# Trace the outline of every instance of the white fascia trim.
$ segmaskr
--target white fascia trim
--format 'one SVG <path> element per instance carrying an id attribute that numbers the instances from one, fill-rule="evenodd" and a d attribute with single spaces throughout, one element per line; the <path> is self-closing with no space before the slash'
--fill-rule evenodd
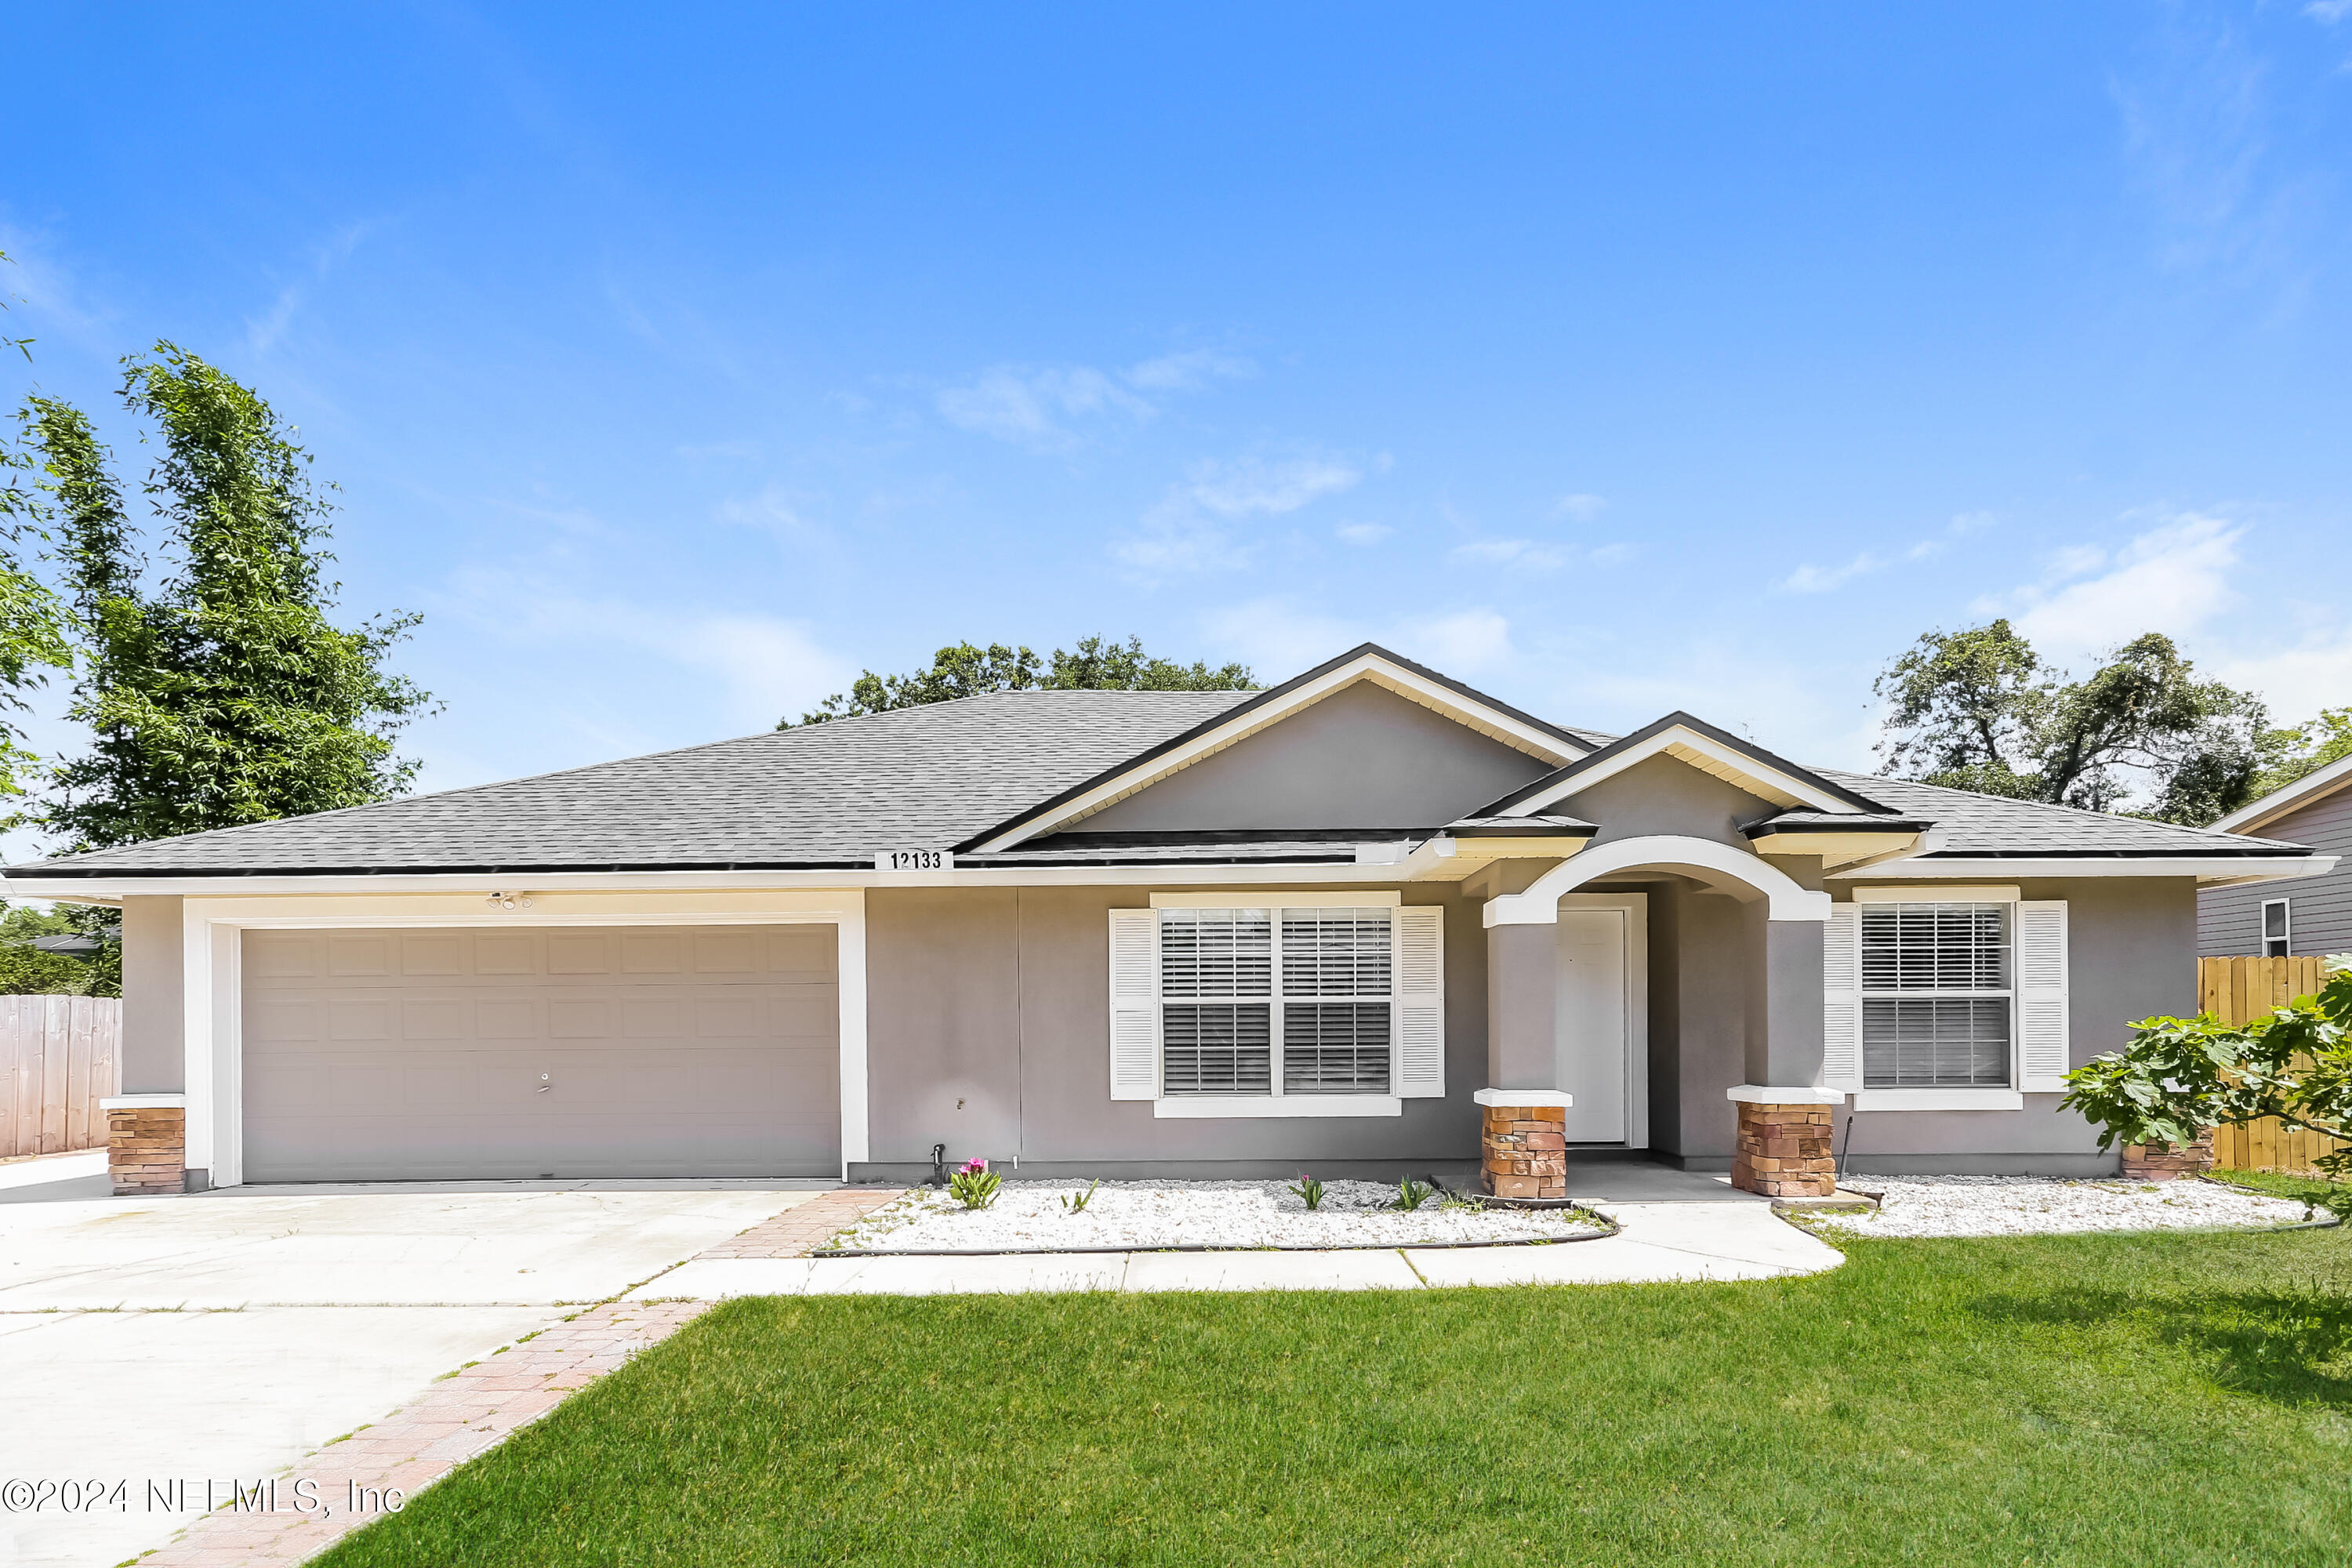
<path id="1" fill-rule="evenodd" d="M 458 893 L 484 900 L 492 889 L 541 895 L 558 892 L 651 893 L 700 891 L 761 891 L 856 895 L 870 889 L 1038 886 L 1241 886 L 1309 883 L 1337 885 L 1374 882 L 1391 885 L 1446 858 L 1454 848 L 1452 839 L 1432 839 L 1397 864 L 1361 864 L 1357 862 L 1177 864 L 1112 867 L 963 868 L 938 873 L 706 871 L 353 877 L 284 877 L 6 879 L 0 888 L 6 896 L 112 905 L 127 896 L 162 895 L 191 898 L 318 897 Z"/>
<path id="2" fill-rule="evenodd" d="M 1846 1099 L 1845 1093 L 1822 1089 L 1777 1086 L 1737 1085 L 1726 1089 L 1727 1100 L 1738 1103 L 1837 1105 Z"/>
<path id="3" fill-rule="evenodd" d="M 1885 862 L 1869 868 L 1832 872 L 1824 879 L 1834 881 L 1903 879 L 2056 879 L 2131 877 L 2195 878 L 2207 887 L 2322 876 L 2334 868 L 2339 858 L 2331 854 L 2255 861 L 2235 857 L 2108 857 L 1906 860 Z"/>
<path id="4" fill-rule="evenodd" d="M 1315 891 L 1293 891 L 1239 894 L 1209 892 L 1200 893 L 1153 893 L 1149 902 L 1153 909 L 1218 908 L 1238 907 L 1259 908 L 1306 908 L 1398 907 L 1402 904 L 1401 894 L 1394 889 L 1337 892 Z"/>
<path id="5" fill-rule="evenodd" d="M 1163 1098 L 1153 1100 L 1153 1114 L 1159 1119 L 1306 1118 L 1402 1117 L 1403 1110 L 1402 1097 L 1367 1095 L 1287 1095 L 1242 1098 Z"/>
<path id="6" fill-rule="evenodd" d="M 1513 801 L 1511 814 L 1526 815 L 1581 792 L 1643 762 L 1677 748 L 1693 752 L 1762 787 L 1759 792 L 1788 809 L 1801 805 L 1817 810 L 1845 815 L 1860 815 L 1856 806 L 1806 782 L 1765 765 L 1679 723 L 1627 750 L 1601 764 L 1559 782 L 1535 795 Z"/>
<path id="7" fill-rule="evenodd" d="M 2352 755 L 2346 756 L 2211 823 L 2210 830 L 2244 834 L 2315 800 L 2352 779 Z"/>
<path id="8" fill-rule="evenodd" d="M 1902 902 L 1920 900 L 1924 894 L 1937 902 L 2020 902 L 2022 893 L 2016 884 L 1952 884 L 1934 883 L 1924 888 L 1878 885 L 1854 887 L 1851 900 L 1857 904 Z"/>
<path id="9" fill-rule="evenodd" d="M 1286 695 L 1280 701 L 1235 716 L 1178 748 L 1111 777 L 1044 817 L 991 838 L 967 853 L 996 853 L 1070 825 L 1282 720 L 1361 679 L 1368 679 L 1557 767 L 1590 752 L 1510 716 L 1465 700 L 1448 689 L 1373 655 L 1365 655 Z"/>
<path id="10" fill-rule="evenodd" d="M 2024 1098 L 2021 1090 L 1988 1089 L 1874 1089 L 1857 1091 L 1853 1096 L 1853 1110 L 1859 1111 L 2012 1111 L 2023 1110 Z"/>
<path id="11" fill-rule="evenodd" d="M 1513 1107 L 1572 1108 L 1574 1102 L 1571 1095 L 1562 1091 L 1543 1089 L 1481 1089 L 1473 1094 L 1474 1102 L 1483 1107 Z"/>
<path id="12" fill-rule="evenodd" d="M 100 1110 L 122 1109 L 185 1109 L 188 1097 L 180 1093 L 135 1093 L 102 1098 L 100 1102 Z"/>

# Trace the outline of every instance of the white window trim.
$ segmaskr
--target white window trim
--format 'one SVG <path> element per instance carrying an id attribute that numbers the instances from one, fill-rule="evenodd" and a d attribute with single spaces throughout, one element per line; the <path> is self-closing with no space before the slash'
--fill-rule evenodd
<path id="1" fill-rule="evenodd" d="M 1228 893 L 1153 893 L 1150 900 L 1152 909 L 1264 909 L 1271 912 L 1273 931 L 1268 996 L 1271 1093 L 1265 1095 L 1170 1095 L 1163 1087 L 1152 1102 L 1155 1119 L 1328 1118 L 1402 1116 L 1402 1095 L 1285 1094 L 1283 1079 L 1283 1003 L 1317 1001 L 1313 996 L 1284 996 L 1280 912 L 1286 909 L 1376 908 L 1391 910 L 1391 923 L 1390 1081 L 1392 1091 L 1403 1079 L 1401 978 L 1394 952 L 1394 910 L 1402 905 L 1398 890 L 1360 892 L 1306 892 L 1251 895 Z M 1168 1005 L 1163 979 L 1158 1006 Z"/>
<path id="2" fill-rule="evenodd" d="M 1153 1115 L 1159 1119 L 1399 1117 L 1403 1113 L 1402 1099 L 1397 1096 L 1297 1094 L 1258 1097 L 1164 1096 L 1153 1101 Z"/>
<path id="3" fill-rule="evenodd" d="M 1851 1108 L 1857 1111 L 1954 1111 L 2019 1110 L 2024 1108 L 2024 1092 L 2014 1089 L 1950 1088 L 1946 1089 L 1867 1089 L 1854 1092 Z"/>
<path id="4" fill-rule="evenodd" d="M 2009 1010 L 2007 1086 L 1947 1086 L 1919 1089 L 1869 1088 L 1867 1084 L 1853 1092 L 1855 1110 L 2022 1110 L 2020 1007 L 2017 979 L 2020 888 L 1979 885 L 1935 888 L 1855 889 L 1855 903 L 1966 904 L 2007 904 L 2005 923 L 2009 986 L 2000 989 L 1949 989 L 1873 990 L 1864 984 L 1854 994 L 1864 1005 L 1858 1045 L 1862 1055 L 1857 1066 L 1866 1076 L 1867 1003 L 1875 999 L 2003 999 Z M 1867 937 L 1862 941 L 1863 973 L 1867 973 Z"/>
<path id="5" fill-rule="evenodd" d="M 2262 900 L 2258 911 L 2257 942 L 2262 956 L 2289 956 L 2293 953 L 2293 936 L 2291 900 L 2286 898 Z M 2274 905 L 2282 910 L 2282 935 L 2277 940 L 2283 942 L 2285 951 L 2283 954 L 2273 955 L 2268 948 L 2272 939 L 2268 933 L 2268 911 Z"/>

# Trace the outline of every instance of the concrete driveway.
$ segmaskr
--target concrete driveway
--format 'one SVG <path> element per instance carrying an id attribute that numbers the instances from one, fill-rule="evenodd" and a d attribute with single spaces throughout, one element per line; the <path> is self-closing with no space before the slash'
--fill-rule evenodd
<path id="1" fill-rule="evenodd" d="M 631 1286 L 809 1197 L 829 1184 L 595 1182 L 239 1189 L 181 1197 L 117 1199 L 108 1194 L 102 1152 L 0 1164 L 0 1482 L 77 1482 L 79 1513 L 16 1489 L 0 1491 L 0 1563 L 106 1568 L 161 1544 L 205 1511 L 204 1487 L 267 1477 L 337 1436 L 380 1419 L 439 1377 Z"/>

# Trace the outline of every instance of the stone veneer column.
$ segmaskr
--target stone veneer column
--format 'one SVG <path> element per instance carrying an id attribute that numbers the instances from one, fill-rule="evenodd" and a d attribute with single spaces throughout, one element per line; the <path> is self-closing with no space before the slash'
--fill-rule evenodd
<path id="1" fill-rule="evenodd" d="M 109 1173 L 117 1195 L 179 1194 L 185 1190 L 185 1116 L 184 1097 L 176 1095 L 128 1095 L 100 1100 L 108 1121 Z"/>
<path id="2" fill-rule="evenodd" d="M 1844 1097 L 1826 1090 L 1790 1087 L 1741 1085 L 1727 1092 L 1737 1107 L 1738 1121 L 1731 1184 L 1737 1189 L 1775 1197 L 1826 1197 L 1834 1194 L 1836 1178 L 1832 1110 Z"/>
<path id="3" fill-rule="evenodd" d="M 1544 1090 L 1483 1089 L 1474 1097 L 1483 1109 L 1481 1190 L 1493 1196 L 1518 1199 L 1567 1199 L 1565 1113 L 1573 1100 L 1565 1093 Z"/>
<path id="4" fill-rule="evenodd" d="M 2121 1173 L 2125 1179 L 2144 1182 L 2159 1182 L 2202 1174 L 2213 1169 L 2216 1159 L 2213 1131 L 2208 1128 L 2195 1143 L 2185 1146 L 2158 1144 L 2127 1145 L 2122 1151 Z"/>

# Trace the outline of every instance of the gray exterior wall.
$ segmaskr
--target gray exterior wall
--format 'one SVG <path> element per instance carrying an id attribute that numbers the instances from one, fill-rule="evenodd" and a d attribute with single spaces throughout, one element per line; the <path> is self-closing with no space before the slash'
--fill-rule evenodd
<path id="1" fill-rule="evenodd" d="M 906 1179 L 929 1172 L 931 1144 L 945 1142 L 951 1163 L 979 1154 L 1029 1174 L 1293 1176 L 1307 1164 L 1327 1174 L 1394 1175 L 1433 1169 L 1457 1176 L 1475 1167 L 1480 1121 L 1471 1093 L 1485 1083 L 1485 942 L 1479 906 L 1449 883 L 1405 886 L 1403 900 L 1446 907 L 1447 1096 L 1406 1100 L 1401 1118 L 1159 1120 L 1150 1102 L 1109 1100 L 1108 1048 L 1108 910 L 1148 905 L 1148 893 L 1129 889 L 875 889 L 867 898 L 869 1162 L 852 1175 Z"/>
<path id="2" fill-rule="evenodd" d="M 2269 900 L 2286 899 L 2290 905 L 2290 954 L 2323 956 L 2352 952 L 2352 784 L 2259 826 L 2259 837 L 2289 841 L 2345 858 L 2328 875 L 2216 889 L 2199 895 L 2199 952 L 2218 956 L 2256 955 L 2263 952 L 2259 940 L 2260 906 Z"/>
<path id="3" fill-rule="evenodd" d="M 2197 893 L 2191 879 L 2112 879 L 2025 881 L 2021 886 L 2026 900 L 2068 900 L 2070 1065 L 2078 1066 L 2128 1041 L 2131 1021 L 2156 1014 L 2185 1014 L 2195 1010 Z M 2109 1174 L 2117 1168 L 2117 1154 L 2098 1152 L 2095 1130 L 2076 1114 L 2058 1110 L 2058 1094 L 2028 1094 L 2023 1110 L 2012 1112 L 1862 1112 L 1852 1124 L 1848 1168 L 1880 1173 Z"/>
<path id="4" fill-rule="evenodd" d="M 122 900 L 122 1000 L 121 1090 L 126 1094 L 184 1092 L 184 1023 L 183 901 L 179 897 L 142 896 Z"/>
<path id="5" fill-rule="evenodd" d="M 1449 823 L 1550 770 L 1547 764 L 1370 682 L 1360 682 L 1081 821 L 1076 831 L 1431 827 Z"/>
<path id="6" fill-rule="evenodd" d="M 1655 755 L 1546 809 L 1577 816 L 1600 826 L 1592 843 L 1596 846 L 1626 837 L 1668 835 L 1709 838 L 1747 849 L 1749 842 L 1738 831 L 1738 825 L 1773 814 L 1780 806 L 1672 757 Z"/>

